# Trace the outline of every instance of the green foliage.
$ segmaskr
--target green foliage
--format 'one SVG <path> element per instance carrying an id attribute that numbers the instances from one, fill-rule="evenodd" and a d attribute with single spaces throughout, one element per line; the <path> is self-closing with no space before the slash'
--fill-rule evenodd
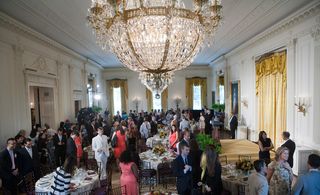
<path id="1" fill-rule="evenodd" d="M 92 110 L 96 113 L 100 113 L 102 110 L 102 108 L 97 106 L 92 106 Z"/>
<path id="2" fill-rule="evenodd" d="M 217 112 L 219 110 L 224 111 L 225 109 L 225 104 L 212 104 L 212 109 L 216 110 Z"/>
<path id="3" fill-rule="evenodd" d="M 203 152 L 206 149 L 207 145 L 213 145 L 215 149 L 215 150 L 219 155 L 221 152 L 221 144 L 217 141 L 211 138 L 213 137 L 210 136 L 205 134 L 201 134 L 201 133 L 196 136 L 196 140 L 199 145 L 200 148 Z"/>

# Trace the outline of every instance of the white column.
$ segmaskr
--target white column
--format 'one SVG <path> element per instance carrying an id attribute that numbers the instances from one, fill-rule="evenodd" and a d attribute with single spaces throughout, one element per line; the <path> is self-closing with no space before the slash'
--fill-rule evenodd
<path id="1" fill-rule="evenodd" d="M 295 61 L 296 51 L 295 47 L 296 43 L 296 39 L 291 39 L 287 44 L 287 65 L 286 63 L 287 69 L 287 130 L 292 133 L 291 137 L 294 139 L 296 135 L 295 122 L 295 112 L 296 112 L 294 104 L 295 88 Z"/>
<path id="2" fill-rule="evenodd" d="M 13 79 L 14 93 L 12 97 L 13 98 L 15 103 L 14 102 L 13 108 L 15 115 L 14 115 L 19 120 L 15 120 L 15 125 L 13 125 L 17 128 L 13 130 L 17 131 L 22 128 L 27 130 L 31 129 L 31 120 L 29 103 L 28 96 L 27 86 L 24 73 L 23 57 L 24 49 L 21 45 L 17 44 L 18 45 L 13 45 L 14 57 L 14 77 Z"/>
<path id="3" fill-rule="evenodd" d="M 318 26 L 312 31 L 312 35 L 314 42 L 314 73 L 313 71 L 314 76 L 314 80 L 313 85 L 314 85 L 313 90 L 313 95 L 312 93 L 313 105 L 308 109 L 313 109 L 313 114 L 314 112 L 313 119 L 313 141 L 318 148 L 320 147 L 320 132 L 319 128 L 320 124 L 320 101 L 319 103 L 320 97 L 320 89 L 319 85 L 320 81 L 320 34 L 320 26 Z M 316 18 L 320 24 L 320 17 Z"/>

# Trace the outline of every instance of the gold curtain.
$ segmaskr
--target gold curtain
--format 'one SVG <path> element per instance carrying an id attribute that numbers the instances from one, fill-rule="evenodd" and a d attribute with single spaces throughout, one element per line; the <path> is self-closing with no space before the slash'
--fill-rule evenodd
<path id="1" fill-rule="evenodd" d="M 201 102 L 202 106 L 203 106 L 207 104 L 207 82 L 206 78 L 194 77 L 192 78 L 186 78 L 186 92 L 187 104 L 188 108 L 192 109 L 193 107 L 193 86 L 201 86 Z"/>
<path id="2" fill-rule="evenodd" d="M 168 88 L 166 88 L 161 94 L 161 108 L 165 111 L 167 111 L 167 108 L 168 104 L 167 106 L 168 102 Z"/>
<path id="3" fill-rule="evenodd" d="M 111 110 L 112 116 L 114 112 L 113 103 L 114 103 L 113 96 L 113 88 L 119 88 L 120 86 L 121 94 L 121 106 L 122 111 L 126 111 L 127 112 L 128 93 L 128 87 L 127 80 L 117 79 L 115 79 L 107 81 L 109 86 L 109 95 L 110 93 L 109 103 Z"/>
<path id="4" fill-rule="evenodd" d="M 152 108 L 153 110 L 153 95 L 152 91 L 151 91 L 147 88 L 146 87 L 146 92 L 147 106 L 147 111 L 150 112 L 151 110 Z"/>
<path id="5" fill-rule="evenodd" d="M 276 53 L 263 57 L 256 62 L 256 92 L 258 99 L 258 124 L 259 130 L 264 130 L 272 140 L 275 146 L 278 147 L 280 143 L 281 133 L 286 130 L 286 112 L 287 96 L 286 92 L 287 88 L 286 69 L 286 51 Z"/>

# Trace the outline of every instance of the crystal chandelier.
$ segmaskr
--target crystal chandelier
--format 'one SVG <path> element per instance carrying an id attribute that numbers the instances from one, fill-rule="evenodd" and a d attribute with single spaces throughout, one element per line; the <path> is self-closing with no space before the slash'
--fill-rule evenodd
<path id="1" fill-rule="evenodd" d="M 157 75 L 182 69 L 190 65 L 195 55 L 199 52 L 200 48 L 204 41 L 212 42 L 214 34 L 221 18 L 221 4 L 220 0 L 190 0 L 191 9 L 187 9 L 182 0 L 93 0 L 88 15 L 89 25 L 92 27 L 97 39 L 97 43 L 105 50 L 111 49 L 111 50 L 125 66 L 134 71 L 148 73 Z"/>
<path id="2" fill-rule="evenodd" d="M 152 73 L 140 72 L 139 77 L 139 78 L 144 85 L 150 90 L 154 92 L 159 95 L 160 94 L 163 92 L 172 81 L 173 77 L 173 72 L 157 73 Z"/>

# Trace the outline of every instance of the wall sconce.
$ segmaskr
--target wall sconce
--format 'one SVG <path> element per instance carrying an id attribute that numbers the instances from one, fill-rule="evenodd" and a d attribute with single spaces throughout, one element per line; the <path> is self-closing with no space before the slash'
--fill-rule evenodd
<path id="1" fill-rule="evenodd" d="M 242 98 L 241 103 L 242 103 L 244 107 L 248 108 L 248 101 L 246 97 L 242 97 L 241 100 Z"/>
<path id="2" fill-rule="evenodd" d="M 181 104 L 181 98 L 180 97 L 176 97 L 175 99 L 174 97 L 174 102 L 176 106 L 176 109 L 180 108 L 179 107 L 180 102 Z"/>
<path id="3" fill-rule="evenodd" d="M 298 112 L 302 112 L 304 116 L 305 116 L 307 108 L 309 105 L 309 98 L 307 97 L 295 97 L 295 104 L 293 105 L 297 106 Z"/>
<path id="4" fill-rule="evenodd" d="M 140 101 L 140 100 L 137 96 L 134 100 L 133 98 L 133 101 L 132 101 L 136 108 L 137 113 L 138 112 L 138 108 Z"/>

